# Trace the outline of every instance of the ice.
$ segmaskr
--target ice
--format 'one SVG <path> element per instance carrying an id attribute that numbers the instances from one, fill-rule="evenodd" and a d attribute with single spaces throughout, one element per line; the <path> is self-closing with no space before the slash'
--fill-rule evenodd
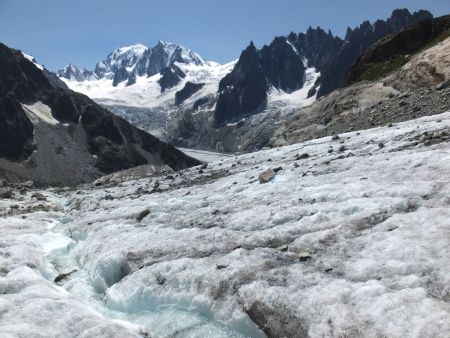
<path id="1" fill-rule="evenodd" d="M 94 287 L 100 292 L 105 292 L 108 287 L 113 285 L 121 280 L 125 276 L 131 271 L 130 266 L 129 266 L 125 256 L 122 253 L 116 252 L 114 253 L 110 253 L 105 257 L 99 260 L 94 271 L 92 271 L 91 277 Z"/>
<path id="2" fill-rule="evenodd" d="M 32 336 L 35 331 L 47 336 L 79 336 L 224 337 L 264 337 L 263 329 L 272 336 L 352 337 L 446 337 L 450 329 L 450 220 L 450 157 L 449 144 L 450 112 L 384 127 L 342 134 L 337 141 L 327 137 L 285 147 L 219 159 L 208 164 L 207 168 L 195 167 L 175 174 L 122 181 L 101 187 L 88 184 L 75 190 L 46 190 L 49 210 L 36 211 L 37 203 L 28 193 L 14 200 L 1 200 L 0 237 L 0 332 L 14 336 Z M 282 167 L 271 182 L 260 185 L 258 177 L 265 169 Z M 138 223 L 135 216 L 149 208 L 150 214 Z M 55 283 L 55 277 L 75 271 Z M 337 150 L 343 143 L 347 150 L 342 153 Z M 296 159 L 307 152 L 308 158 Z M 160 192 L 151 191 L 157 186 Z"/>
<path id="3" fill-rule="evenodd" d="M 309 92 L 313 87 L 316 81 L 320 77 L 320 73 L 313 67 L 311 67 L 306 69 L 305 74 L 305 82 L 302 88 L 298 90 L 291 93 L 287 93 L 281 90 L 274 88 L 272 88 L 268 98 L 268 108 L 272 110 L 271 106 L 275 106 L 281 108 L 281 111 L 285 114 L 291 113 L 292 111 L 311 104 L 315 102 L 317 96 L 315 95 L 308 97 Z M 307 66 L 307 62 L 305 59 L 304 63 L 306 68 Z"/>
<path id="4" fill-rule="evenodd" d="M 42 240 L 42 247 L 44 252 L 48 255 L 52 255 L 59 254 L 60 251 L 66 251 L 74 244 L 73 240 L 65 236 L 60 233 L 55 233 L 49 232 L 39 236 Z"/>
<path id="5" fill-rule="evenodd" d="M 54 125 L 58 124 L 60 122 L 59 121 L 55 119 L 52 115 L 50 107 L 44 104 L 40 101 L 38 101 L 30 105 L 26 105 L 24 104 L 22 105 L 32 120 L 36 123 L 39 121 L 42 121 L 49 124 Z"/>
<path id="6" fill-rule="evenodd" d="M 44 67 L 40 64 L 38 64 L 33 56 L 27 54 L 22 52 L 22 55 L 28 60 L 34 64 L 38 69 L 43 70 L 44 70 Z"/>

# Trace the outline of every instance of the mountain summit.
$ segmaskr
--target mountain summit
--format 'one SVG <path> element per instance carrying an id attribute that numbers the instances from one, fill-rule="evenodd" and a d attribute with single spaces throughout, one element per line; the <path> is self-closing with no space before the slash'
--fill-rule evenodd
<path id="1" fill-rule="evenodd" d="M 94 71 L 89 71 L 69 64 L 57 72 L 58 76 L 65 79 L 80 81 L 100 79 L 111 79 L 114 87 L 126 81 L 126 86 L 134 84 L 138 76 L 151 76 L 159 73 L 165 69 L 172 67 L 175 63 L 190 64 L 200 66 L 208 63 L 201 56 L 189 49 L 177 44 L 163 41 L 159 41 L 154 47 L 150 48 L 142 44 L 138 44 L 117 48 L 108 55 L 106 59 L 97 63 Z"/>

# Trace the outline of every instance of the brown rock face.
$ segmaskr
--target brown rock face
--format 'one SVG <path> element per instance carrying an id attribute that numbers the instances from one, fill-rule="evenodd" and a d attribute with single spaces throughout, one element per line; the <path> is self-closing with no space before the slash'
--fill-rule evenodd
<path id="1" fill-rule="evenodd" d="M 369 70 L 394 61 L 400 57 L 404 58 L 405 64 L 408 60 L 410 55 L 418 52 L 429 44 L 431 44 L 441 36 L 449 32 L 450 28 L 450 15 L 437 18 L 425 20 L 404 29 L 396 33 L 390 35 L 380 40 L 368 49 L 352 66 L 348 76 L 347 85 L 364 79 L 364 75 Z M 430 74 L 434 72 L 431 67 L 425 71 Z"/>

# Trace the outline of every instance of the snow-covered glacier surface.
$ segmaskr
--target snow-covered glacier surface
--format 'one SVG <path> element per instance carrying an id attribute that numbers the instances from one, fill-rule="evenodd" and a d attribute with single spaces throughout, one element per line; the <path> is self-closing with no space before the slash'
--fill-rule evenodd
<path id="1" fill-rule="evenodd" d="M 129 180 L 107 179 L 76 189 L 50 189 L 39 191 L 45 199 L 30 190 L 15 191 L 12 198 L 0 200 L 0 337 L 274 337 L 448 337 L 450 323 L 450 112 L 386 127 L 318 139 L 295 145 L 225 159 L 170 175 Z M 268 168 L 277 172 L 269 183 L 261 184 L 257 177 Z"/>

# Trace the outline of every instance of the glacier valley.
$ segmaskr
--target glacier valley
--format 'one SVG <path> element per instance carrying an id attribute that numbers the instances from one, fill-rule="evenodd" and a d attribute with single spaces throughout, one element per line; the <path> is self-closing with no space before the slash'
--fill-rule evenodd
<path id="1" fill-rule="evenodd" d="M 17 185 L 10 188 L 0 201 L 0 337 L 206 337 L 431 337 L 450 332 L 450 208 L 450 111 L 441 114 L 368 130 L 353 132 L 220 160 L 174 173 L 132 178 L 125 173 L 108 176 L 74 190 L 67 188 L 36 189 Z"/>

